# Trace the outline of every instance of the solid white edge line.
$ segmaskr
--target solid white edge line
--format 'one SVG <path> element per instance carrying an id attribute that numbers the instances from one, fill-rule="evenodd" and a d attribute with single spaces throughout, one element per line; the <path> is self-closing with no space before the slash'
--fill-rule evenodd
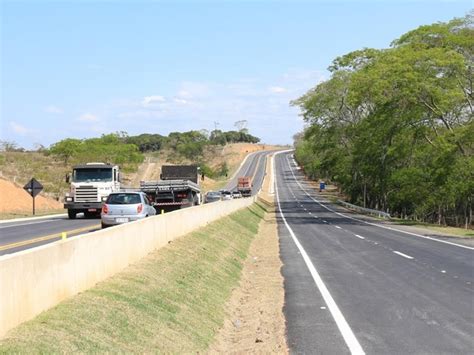
<path id="1" fill-rule="evenodd" d="M 410 259 L 414 259 L 414 258 L 410 256 L 405 254 L 398 251 L 393 251 L 393 253 L 397 254 L 405 258 Z"/>
<path id="2" fill-rule="evenodd" d="M 277 177 L 275 174 L 275 186 L 276 196 L 279 212 L 285 225 L 302 256 L 308 269 L 310 272 L 316 284 L 334 319 L 338 328 L 346 343 L 352 355 L 353 354 L 365 354 L 365 353 L 346 320 L 330 293 L 310 259 L 304 248 L 303 248 L 298 239 L 289 225 L 282 211 L 279 196 L 277 181 Z M 284 152 L 281 152 L 274 155 L 278 155 Z"/>
<path id="3" fill-rule="evenodd" d="M 326 206 L 311 196 L 306 190 L 299 182 L 296 177 L 288 161 L 288 165 L 295 181 L 306 195 L 321 206 L 330 211 L 340 216 L 356 221 L 381 228 L 410 235 L 446 244 L 451 245 L 470 250 L 474 250 L 474 247 L 471 247 L 450 242 L 422 235 L 385 226 L 369 222 L 348 216 L 344 214 L 338 212 Z"/>
<path id="4" fill-rule="evenodd" d="M 0 221 L 0 225 L 2 224 L 9 223 L 13 223 L 29 221 L 35 220 L 50 219 L 59 219 L 63 217 L 67 217 L 67 214 L 55 214 L 53 215 L 47 215 L 34 217 L 18 218 L 10 219 L 6 220 L 2 220 Z"/>
<path id="5" fill-rule="evenodd" d="M 47 220 L 34 221 L 27 223 L 16 224 L 3 226 L 0 225 L 0 229 L 3 229 L 15 227 L 27 226 L 35 224 L 51 222 L 51 220 L 45 219 Z"/>

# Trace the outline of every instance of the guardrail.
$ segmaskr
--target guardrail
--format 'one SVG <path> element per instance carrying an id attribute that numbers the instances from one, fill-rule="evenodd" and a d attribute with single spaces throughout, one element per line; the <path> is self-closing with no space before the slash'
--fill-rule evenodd
<path id="1" fill-rule="evenodd" d="M 389 219 L 391 218 L 390 214 L 382 211 L 371 209 L 366 208 L 351 204 L 341 200 L 337 200 L 337 203 L 346 207 L 353 210 L 364 213 L 368 214 L 375 215 L 381 218 L 385 218 Z"/>
<path id="2" fill-rule="evenodd" d="M 249 206 L 256 201 L 256 197 L 212 203 L 176 211 L 74 237 L 12 254 L 0 256 L 0 338 L 4 335 L 8 330 L 54 306 L 63 300 L 91 287 L 125 268 L 130 264 L 138 261 L 152 251 L 168 244 L 172 240 L 238 210 Z"/>

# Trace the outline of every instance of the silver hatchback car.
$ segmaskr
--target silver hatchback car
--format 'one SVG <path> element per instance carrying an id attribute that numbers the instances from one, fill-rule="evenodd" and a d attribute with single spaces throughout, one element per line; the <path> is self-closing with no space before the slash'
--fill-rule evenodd
<path id="1" fill-rule="evenodd" d="M 145 218 L 156 214 L 156 210 L 150 203 L 145 193 L 141 192 L 120 192 L 116 193 L 111 193 L 108 197 L 102 208 L 101 215 L 101 223 L 103 229 L 109 226 L 116 225 Z"/>

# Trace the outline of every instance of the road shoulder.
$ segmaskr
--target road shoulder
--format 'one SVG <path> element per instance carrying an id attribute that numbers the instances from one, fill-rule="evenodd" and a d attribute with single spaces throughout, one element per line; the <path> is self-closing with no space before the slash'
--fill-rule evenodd
<path id="1" fill-rule="evenodd" d="M 276 214 L 272 211 L 266 213 L 264 218 L 260 223 L 258 235 L 251 244 L 248 256 L 244 264 L 239 287 L 233 290 L 232 295 L 226 306 L 227 316 L 223 326 L 219 331 L 214 342 L 210 348 L 210 352 L 227 353 L 279 353 L 284 354 L 288 353 L 285 335 L 285 319 L 283 314 L 284 298 L 283 278 L 281 274 L 282 264 L 279 255 L 279 247 Z"/>

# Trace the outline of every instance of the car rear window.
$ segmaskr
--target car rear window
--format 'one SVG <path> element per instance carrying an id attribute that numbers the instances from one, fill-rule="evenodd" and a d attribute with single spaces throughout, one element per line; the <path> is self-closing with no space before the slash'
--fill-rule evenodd
<path id="1" fill-rule="evenodd" d="M 141 203 L 141 200 L 140 195 L 136 194 L 125 193 L 121 193 L 121 194 L 110 194 L 106 202 L 108 204 L 136 204 Z"/>

